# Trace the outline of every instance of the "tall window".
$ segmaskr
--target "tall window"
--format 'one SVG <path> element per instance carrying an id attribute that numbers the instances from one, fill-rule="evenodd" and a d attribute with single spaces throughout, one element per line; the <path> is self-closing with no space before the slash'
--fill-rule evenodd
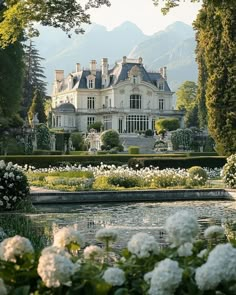
<path id="1" fill-rule="evenodd" d="M 164 99 L 159 99 L 159 110 L 163 110 L 164 108 Z"/>
<path id="2" fill-rule="evenodd" d="M 94 89 L 95 84 L 95 80 L 91 79 L 88 81 L 88 88 L 92 89 L 93 87 Z"/>
<path id="3" fill-rule="evenodd" d="M 141 109 L 141 95 L 131 95 L 130 98 L 130 109 Z"/>
<path id="4" fill-rule="evenodd" d="M 95 107 L 95 97 L 87 97 L 87 109 L 94 109 Z"/>
<path id="5" fill-rule="evenodd" d="M 126 118 L 126 131 L 129 133 L 133 133 L 137 131 L 144 131 L 148 129 L 148 117 L 144 115 L 128 115 Z"/>
<path id="6" fill-rule="evenodd" d="M 122 133 L 123 131 L 123 119 L 121 118 L 120 117 L 118 122 L 119 126 L 119 130 L 118 128 L 119 133 Z"/>
<path id="7" fill-rule="evenodd" d="M 95 122 L 95 117 L 87 117 L 87 128 L 92 124 L 96 123 Z"/>
<path id="8" fill-rule="evenodd" d="M 155 125 L 156 119 L 154 117 L 152 120 L 152 130 L 155 130 Z"/>
<path id="9" fill-rule="evenodd" d="M 103 122 L 104 130 L 112 129 L 112 117 L 110 116 L 104 116 L 103 118 Z"/>
<path id="10" fill-rule="evenodd" d="M 158 83 L 157 81 L 157 86 L 158 90 L 163 91 L 164 89 L 164 82 L 163 81 L 159 81 Z"/>

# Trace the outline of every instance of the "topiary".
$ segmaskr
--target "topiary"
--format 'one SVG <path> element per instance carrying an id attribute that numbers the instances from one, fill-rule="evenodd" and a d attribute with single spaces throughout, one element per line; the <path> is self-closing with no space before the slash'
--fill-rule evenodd
<path id="1" fill-rule="evenodd" d="M 228 186 L 232 188 L 236 187 L 236 154 L 233 154 L 227 158 L 227 162 L 223 167 L 221 174 L 223 180 Z"/>
<path id="2" fill-rule="evenodd" d="M 27 177 L 18 165 L 13 165 L 12 162 L 5 163 L 2 159 L 0 162 L 0 211 L 9 210 L 13 210 L 19 207 L 19 206 L 22 201 L 26 201 L 29 196 L 29 187 Z"/>
<path id="3" fill-rule="evenodd" d="M 188 169 L 189 177 L 189 184 L 194 186 L 195 185 L 205 185 L 206 182 L 208 178 L 207 173 L 202 167 L 198 166 L 194 166 Z"/>

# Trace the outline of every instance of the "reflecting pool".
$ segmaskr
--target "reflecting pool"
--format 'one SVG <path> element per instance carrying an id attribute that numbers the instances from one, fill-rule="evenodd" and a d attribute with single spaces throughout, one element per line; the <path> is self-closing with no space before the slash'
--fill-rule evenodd
<path id="1" fill-rule="evenodd" d="M 163 228 L 166 218 L 179 210 L 188 210 L 198 218 L 202 230 L 206 227 L 210 225 L 216 224 L 220 225 L 226 219 L 236 221 L 236 202 L 230 201 L 180 201 L 176 202 L 151 202 L 129 203 L 84 204 L 36 205 L 36 213 L 27 215 L 37 226 L 47 228 L 48 232 L 52 232 L 58 230 L 58 228 L 69 225 L 75 225 L 81 232 L 84 236 L 88 244 L 97 243 L 94 238 L 96 231 L 101 228 L 106 227 L 116 229 L 119 233 L 119 239 L 116 244 L 118 248 L 125 245 L 132 235 L 138 232 L 145 232 L 153 235 L 162 243 L 165 239 L 165 234 Z"/>

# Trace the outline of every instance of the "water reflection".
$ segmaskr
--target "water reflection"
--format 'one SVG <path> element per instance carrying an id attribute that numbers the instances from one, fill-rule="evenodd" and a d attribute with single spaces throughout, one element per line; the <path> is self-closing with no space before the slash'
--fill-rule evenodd
<path id="1" fill-rule="evenodd" d="M 52 231 L 64 226 L 77 224 L 78 228 L 85 237 L 89 244 L 95 243 L 94 237 L 97 230 L 103 227 L 113 228 L 118 230 L 120 238 L 116 247 L 124 246 L 133 234 L 140 232 L 144 232 L 152 234 L 162 243 L 165 239 L 163 227 L 168 216 L 172 215 L 179 210 L 187 210 L 197 216 L 202 230 L 209 225 L 216 224 L 221 224 L 223 219 L 236 220 L 236 202 L 228 201 L 189 201 L 181 202 L 156 202 L 134 203 L 117 203 L 95 204 L 70 204 L 48 205 L 36 205 L 37 213 L 28 215 L 34 222 L 46 227 Z"/>

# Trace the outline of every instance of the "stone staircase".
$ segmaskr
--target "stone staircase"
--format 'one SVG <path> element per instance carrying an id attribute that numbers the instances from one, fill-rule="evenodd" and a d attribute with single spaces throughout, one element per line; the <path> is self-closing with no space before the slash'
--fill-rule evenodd
<path id="1" fill-rule="evenodd" d="M 140 147 L 140 153 L 149 154 L 155 153 L 153 149 L 156 139 L 155 137 L 145 137 L 142 135 L 136 135 L 130 134 L 132 135 L 123 134 L 121 135 L 120 136 L 120 141 L 124 146 L 124 151 L 127 151 L 129 146 L 136 146 Z"/>

